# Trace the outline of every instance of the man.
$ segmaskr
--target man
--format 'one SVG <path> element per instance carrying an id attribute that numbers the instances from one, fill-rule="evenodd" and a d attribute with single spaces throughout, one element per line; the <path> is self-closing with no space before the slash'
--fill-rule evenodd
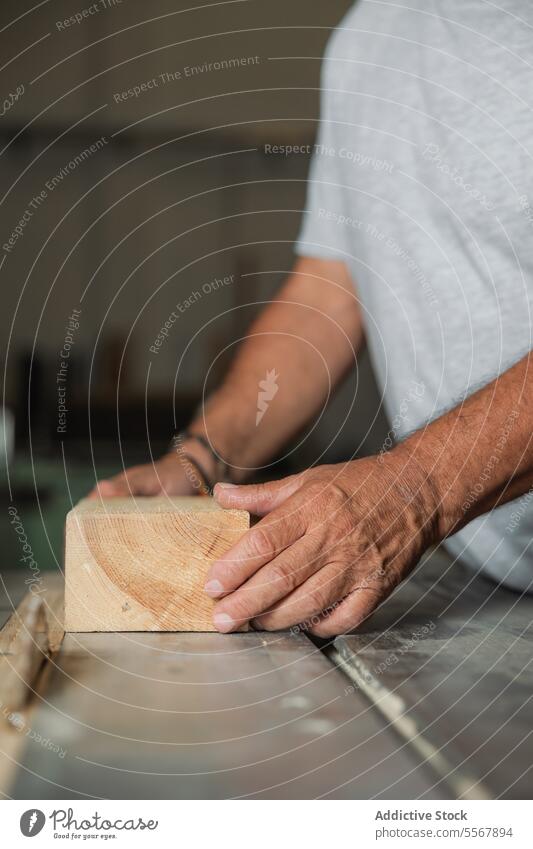
<path id="1" fill-rule="evenodd" d="M 321 127 L 310 174 L 307 209 L 296 248 L 299 259 L 277 298 L 255 322 L 227 377 L 178 447 L 153 466 L 135 468 L 99 486 L 103 495 L 194 492 L 190 465 L 213 481 L 224 472 L 231 483 L 219 483 L 214 491 L 221 506 L 247 509 L 263 518 L 213 567 L 205 590 L 216 600 L 214 623 L 227 633 L 247 622 L 272 630 L 304 622 L 314 634 L 325 637 L 355 629 L 411 570 L 423 552 L 439 541 L 471 567 L 519 591 L 530 590 L 533 573 L 533 491 L 531 319 L 533 271 L 533 7 L 513 0 L 499 6 L 485 2 L 427 4 L 416 0 L 409 7 L 368 1 L 355 4 L 331 39 L 323 66 Z M 353 365 L 365 337 L 398 444 L 377 456 L 313 469 L 280 481 L 259 485 L 239 485 L 319 412 L 329 393 Z M 257 413 L 258 386 L 266 380 L 262 419 Z"/>

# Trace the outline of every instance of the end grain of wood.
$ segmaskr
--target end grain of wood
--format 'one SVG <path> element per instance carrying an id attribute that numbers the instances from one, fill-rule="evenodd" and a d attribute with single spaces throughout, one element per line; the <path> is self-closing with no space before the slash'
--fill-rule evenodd
<path id="1" fill-rule="evenodd" d="M 181 498 L 145 497 L 132 499 L 114 498 L 81 501 L 67 516 L 65 550 L 65 630 L 78 632 L 101 631 L 213 631 L 212 616 L 213 602 L 206 595 L 203 589 L 210 564 L 233 545 L 249 527 L 249 513 L 238 510 L 222 510 L 212 498 L 187 497 Z"/>

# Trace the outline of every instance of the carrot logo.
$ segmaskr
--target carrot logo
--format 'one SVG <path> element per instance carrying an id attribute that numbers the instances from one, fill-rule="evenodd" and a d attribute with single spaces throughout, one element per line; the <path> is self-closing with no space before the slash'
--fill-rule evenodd
<path id="1" fill-rule="evenodd" d="M 279 376 L 274 369 L 267 371 L 265 378 L 259 381 L 259 388 L 257 400 L 256 427 L 260 423 L 268 408 L 269 404 L 273 399 L 277 393 L 279 388 L 277 382 Z"/>
<path id="2" fill-rule="evenodd" d="M 33 837 L 40 833 L 45 823 L 45 815 L 40 809 L 30 809 L 23 813 L 20 819 L 20 829 L 23 835 L 27 837 Z"/>

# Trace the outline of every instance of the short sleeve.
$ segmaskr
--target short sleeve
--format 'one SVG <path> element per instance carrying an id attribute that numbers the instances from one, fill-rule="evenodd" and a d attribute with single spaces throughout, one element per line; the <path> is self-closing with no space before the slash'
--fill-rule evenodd
<path id="1" fill-rule="evenodd" d="M 347 104 L 341 93 L 335 89 L 334 59 L 332 55 L 335 40 L 335 34 L 330 41 L 322 66 L 321 79 L 321 112 L 319 129 L 313 151 L 308 178 L 306 204 L 298 237 L 294 247 L 297 255 L 329 258 L 346 259 L 354 254 L 354 223 L 350 215 L 347 200 L 348 189 L 343 178 L 343 160 L 339 158 L 338 151 L 343 147 L 342 136 L 347 129 L 342 119 L 342 103 Z"/>

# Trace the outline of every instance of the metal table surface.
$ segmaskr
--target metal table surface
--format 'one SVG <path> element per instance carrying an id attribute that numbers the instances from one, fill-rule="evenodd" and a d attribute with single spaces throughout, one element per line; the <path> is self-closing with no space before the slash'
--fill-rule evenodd
<path id="1" fill-rule="evenodd" d="M 132 634 L 67 634 L 41 700 L 30 719 L 33 732 L 62 750 L 58 754 L 31 740 L 25 746 L 10 794 L 16 798 L 300 798 L 441 797 L 447 792 L 434 788 L 434 777 L 361 694 L 352 692 L 347 680 L 304 635 L 284 634 Z"/>
<path id="2" fill-rule="evenodd" d="M 533 596 L 511 592 L 475 574 L 440 550 L 425 558 L 414 573 L 355 635 L 338 637 L 332 655 L 388 719 L 453 787 L 456 796 L 530 798 L 533 791 Z"/>
<path id="3" fill-rule="evenodd" d="M 188 634 L 67 634 L 46 675 L 28 716 L 29 730 L 17 752 L 17 766 L 6 794 L 18 798 L 456 798 L 530 798 L 532 790 L 533 748 L 533 599 L 499 588 L 438 551 L 431 553 L 355 635 L 340 637 L 322 652 L 302 633 Z M 9 591 L 15 599 L 16 581 L 8 578 Z"/>

